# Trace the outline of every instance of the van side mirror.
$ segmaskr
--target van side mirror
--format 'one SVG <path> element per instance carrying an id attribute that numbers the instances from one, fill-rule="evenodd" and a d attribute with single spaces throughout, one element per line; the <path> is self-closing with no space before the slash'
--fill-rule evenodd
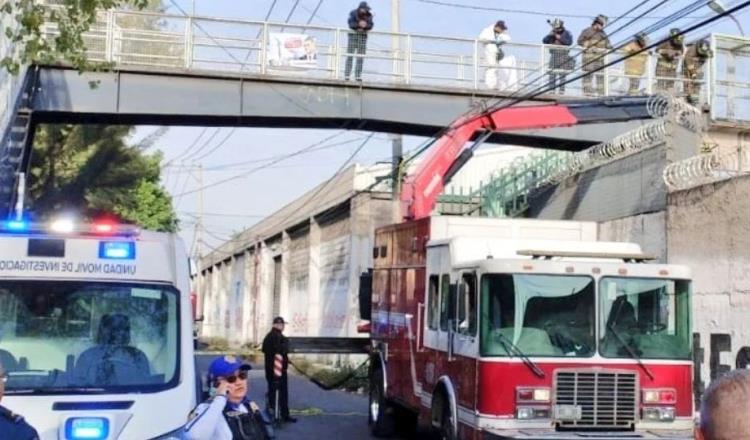
<path id="1" fill-rule="evenodd" d="M 364 272 L 360 275 L 359 284 L 359 306 L 360 318 L 364 320 L 371 320 L 372 300 L 372 283 L 373 273 L 372 269 L 368 269 L 368 272 Z"/>

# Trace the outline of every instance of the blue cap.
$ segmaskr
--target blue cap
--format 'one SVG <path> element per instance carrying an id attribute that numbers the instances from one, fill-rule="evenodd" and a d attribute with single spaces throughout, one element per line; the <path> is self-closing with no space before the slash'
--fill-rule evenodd
<path id="1" fill-rule="evenodd" d="M 242 361 L 231 355 L 228 355 L 220 357 L 213 360 L 209 367 L 208 372 L 209 378 L 213 379 L 219 377 L 226 377 L 231 375 L 238 370 L 248 370 L 252 369 L 251 365 Z"/>

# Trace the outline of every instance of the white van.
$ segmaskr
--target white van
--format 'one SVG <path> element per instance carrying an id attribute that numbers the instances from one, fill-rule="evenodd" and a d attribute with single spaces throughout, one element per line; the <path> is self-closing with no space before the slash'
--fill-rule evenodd
<path id="1" fill-rule="evenodd" d="M 175 235 L 142 231 L 133 226 L 105 222 L 81 225 L 64 220 L 45 224 L 32 224 L 22 221 L 0 221 L 0 360 L 8 376 L 2 405 L 25 417 L 39 432 L 42 440 L 167 439 L 176 436 L 196 402 L 197 383 L 193 347 L 188 259 L 183 243 Z"/>

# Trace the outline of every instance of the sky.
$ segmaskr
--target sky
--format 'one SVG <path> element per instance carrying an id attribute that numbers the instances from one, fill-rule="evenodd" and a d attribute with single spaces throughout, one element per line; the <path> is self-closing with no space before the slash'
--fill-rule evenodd
<path id="1" fill-rule="evenodd" d="M 174 197 L 174 203 L 181 221 L 181 235 L 190 249 L 194 244 L 194 226 L 199 207 L 198 163 L 204 168 L 202 184 L 211 186 L 202 191 L 205 232 L 204 254 L 234 233 L 245 229 L 330 177 L 361 144 L 368 133 L 301 129 L 172 127 L 152 146 L 164 153 L 163 184 Z M 633 0 L 607 2 L 595 0 L 400 0 L 400 32 L 468 38 L 475 38 L 482 29 L 500 19 L 505 21 L 514 42 L 538 43 L 550 29 L 545 20 L 561 16 L 575 37 L 600 13 L 615 18 L 642 2 Z M 309 19 L 313 25 L 345 27 L 348 12 L 360 2 L 353 0 L 324 0 L 315 16 L 310 17 L 319 0 L 165 0 L 168 13 L 179 15 L 184 11 L 190 13 L 194 5 L 196 15 L 263 21 L 273 4 L 270 21 L 283 22 L 291 15 L 289 23 L 306 23 Z M 391 145 L 387 134 L 375 134 L 352 161 L 364 164 L 390 160 Z M 391 0 L 371 0 L 376 30 L 391 30 Z M 271 160 L 331 137 L 326 145 L 336 145 L 269 165 Z M 666 16 L 690 4 L 694 0 L 669 0 L 651 15 Z M 736 25 L 727 19 L 710 28 L 714 32 L 737 34 Z M 643 19 L 633 27 L 623 30 L 622 36 L 631 35 L 659 19 Z M 155 126 L 141 126 L 135 130 L 133 141 L 140 139 L 155 131 Z M 417 147 L 423 139 L 407 136 L 404 141 L 406 151 Z M 536 12 L 528 13 L 492 11 L 470 8 L 471 6 Z M 750 16 L 746 10 L 736 17 L 750 29 Z M 194 155 L 183 153 L 191 145 L 202 152 Z M 705 8 L 691 17 L 702 17 L 712 13 Z M 696 20 L 692 18 L 675 24 L 684 26 Z M 730 7 L 740 0 L 724 0 L 725 5 Z M 244 176 L 221 184 L 217 182 L 239 175 Z M 661 3 L 646 0 L 644 8 Z M 439 3 L 464 5 L 469 7 L 444 6 Z"/>

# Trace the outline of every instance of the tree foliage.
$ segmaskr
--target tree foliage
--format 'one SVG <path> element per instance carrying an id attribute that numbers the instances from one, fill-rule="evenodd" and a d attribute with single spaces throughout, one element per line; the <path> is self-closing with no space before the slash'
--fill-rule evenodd
<path id="1" fill-rule="evenodd" d="M 18 49 L 0 60 L 0 69 L 4 69 L 14 74 L 19 71 L 20 66 L 34 63 L 47 64 L 55 62 L 62 62 L 82 71 L 98 69 L 107 65 L 90 63 L 86 56 L 86 43 L 84 35 L 96 21 L 98 11 L 114 8 L 121 9 L 156 10 L 161 8 L 161 0 L 0 0 L 0 16 L 4 16 L 2 34 Z M 44 31 L 45 23 L 50 24 L 57 29 L 55 38 L 48 38 Z"/>
<path id="2" fill-rule="evenodd" d="M 177 218 L 173 208 L 171 198 L 159 184 L 161 153 L 146 153 L 141 146 L 129 146 L 125 140 L 133 129 L 128 126 L 76 125 L 45 125 L 38 127 L 33 148 L 28 190 L 30 210 L 37 219 L 43 219 L 62 212 L 72 212 L 89 219 L 95 217 L 114 213 L 124 220 L 149 229 L 165 231 L 177 230 Z"/>

